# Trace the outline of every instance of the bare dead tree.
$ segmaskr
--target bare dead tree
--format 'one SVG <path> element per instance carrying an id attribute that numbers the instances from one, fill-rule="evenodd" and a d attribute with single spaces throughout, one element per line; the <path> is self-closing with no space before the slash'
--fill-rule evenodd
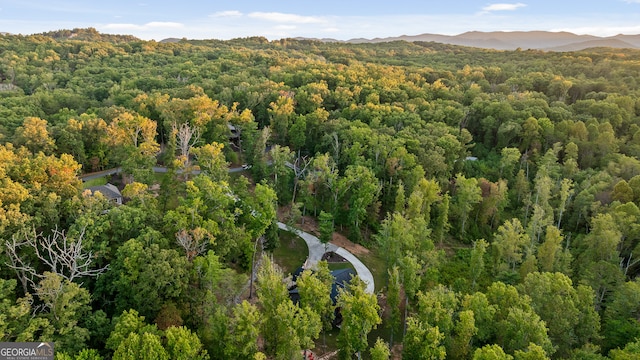
<path id="1" fill-rule="evenodd" d="M 195 126 L 191 126 L 187 123 L 184 123 L 179 126 L 174 122 L 172 126 L 175 133 L 177 137 L 177 146 L 180 151 L 180 153 L 185 162 L 185 167 L 189 165 L 189 160 L 190 150 L 199 140 L 201 135 L 199 130 Z"/>
<path id="2" fill-rule="evenodd" d="M 178 244 L 185 250 L 187 259 L 191 262 L 195 257 L 202 254 L 206 252 L 207 246 L 207 242 L 203 240 L 205 235 L 200 231 L 187 231 L 183 229 L 176 233 L 176 240 Z"/>
<path id="3" fill-rule="evenodd" d="M 108 265 L 98 269 L 90 269 L 93 259 L 92 251 L 87 252 L 83 250 L 84 228 L 76 239 L 69 239 L 64 232 L 55 229 L 51 235 L 45 237 L 41 233 L 37 235 L 34 229 L 17 236 L 12 236 L 12 240 L 5 243 L 10 262 L 5 265 L 15 270 L 21 282 L 26 293 L 28 293 L 28 284 L 32 289 L 36 289 L 36 280 L 44 279 L 45 275 L 39 272 L 37 268 L 27 261 L 21 249 L 25 247 L 33 250 L 36 257 L 49 271 L 60 276 L 64 279 L 71 281 L 83 277 L 94 277 L 103 273 L 108 269 Z"/>
<path id="4" fill-rule="evenodd" d="M 29 293 L 29 286 L 35 289 L 35 284 L 32 279 L 31 272 L 34 268 L 29 264 L 25 264 L 23 260 L 17 255 L 17 249 L 27 244 L 27 243 L 23 241 L 19 242 L 16 240 L 16 236 L 14 235 L 11 242 L 7 241 L 5 243 L 6 249 L 10 263 L 4 263 L 9 267 L 15 270 L 17 275 L 20 281 L 23 288 L 24 293 L 27 294 Z"/>
<path id="5" fill-rule="evenodd" d="M 292 200 L 292 204 L 294 203 L 299 183 L 299 181 L 303 179 L 306 172 L 308 166 L 312 163 L 311 159 L 310 159 L 305 156 L 300 156 L 300 150 L 298 150 L 298 155 L 293 165 L 293 169 L 295 174 L 294 181 L 294 186 Z"/>
<path id="6" fill-rule="evenodd" d="M 636 265 L 636 264 L 640 263 L 640 258 L 638 259 L 634 259 L 632 262 L 633 256 L 633 252 L 631 252 L 629 256 L 626 260 L 626 264 L 625 265 L 625 260 L 623 257 L 620 261 L 620 269 L 624 271 L 624 275 L 627 276 L 629 268 Z"/>

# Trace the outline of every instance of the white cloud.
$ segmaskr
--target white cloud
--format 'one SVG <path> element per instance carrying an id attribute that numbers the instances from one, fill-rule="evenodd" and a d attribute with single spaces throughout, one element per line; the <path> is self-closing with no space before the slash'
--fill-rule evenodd
<path id="1" fill-rule="evenodd" d="M 104 29 L 117 30 L 128 30 L 143 31 L 155 29 L 176 29 L 183 28 L 184 24 L 179 23 L 175 22 L 150 22 L 143 25 L 134 24 L 128 23 L 115 23 L 107 24 L 103 26 Z"/>
<path id="2" fill-rule="evenodd" d="M 321 23 L 327 22 L 324 19 L 317 17 L 297 15 L 298 14 L 291 14 L 275 12 L 252 12 L 248 16 L 255 19 L 259 19 L 273 22 L 284 23 L 308 24 Z"/>
<path id="3" fill-rule="evenodd" d="M 239 17 L 243 15 L 240 11 L 234 10 L 231 10 L 227 11 L 223 11 L 217 12 L 209 16 L 214 17 Z"/>
<path id="4" fill-rule="evenodd" d="M 146 28 L 180 28 L 184 27 L 184 24 L 175 22 L 150 22 L 146 24 L 143 26 Z"/>
<path id="5" fill-rule="evenodd" d="M 494 3 L 496 4 L 491 4 L 486 6 L 482 8 L 482 13 L 487 13 L 495 11 L 514 11 L 518 9 L 519 8 L 527 6 L 526 4 L 520 3 L 511 4 L 507 3 Z"/>
<path id="6" fill-rule="evenodd" d="M 113 30 L 142 30 L 143 28 L 142 26 L 134 24 L 124 23 L 111 23 L 103 26 L 103 28 Z"/>
<path id="7" fill-rule="evenodd" d="M 227 39 L 252 36 L 263 36 L 271 40 L 275 40 L 285 37 L 303 37 L 316 38 L 329 37 L 342 40 L 357 38 L 369 38 L 436 33 L 446 35 L 454 35 L 469 31 L 524 31 L 535 30 L 568 31 L 579 34 L 589 34 L 601 36 L 608 36 L 620 33 L 627 34 L 640 34 L 640 26 L 634 13 L 616 16 L 599 16 L 597 22 L 580 15 L 563 14 L 549 15 L 543 17 L 518 9 L 516 14 L 495 10 L 483 16 L 476 14 L 427 15 L 421 14 L 403 15 L 355 16 L 330 16 L 312 17 L 289 14 L 257 13 L 252 14 L 228 11 L 226 16 L 215 17 L 216 14 L 206 13 L 201 18 L 179 23 L 164 23 L 156 22 L 136 24 L 113 19 L 109 25 L 92 23 L 77 24 L 71 23 L 48 22 L 38 25 L 37 30 L 28 30 L 16 21 L 4 23 L 15 32 L 29 33 L 46 31 L 52 28 L 96 27 L 101 32 L 131 34 L 143 39 L 161 40 L 168 37 L 198 39 Z M 493 0 L 497 2 L 510 0 Z M 527 0 L 514 0 L 523 2 Z"/>
<path id="8" fill-rule="evenodd" d="M 297 29 L 297 26 L 293 25 L 278 25 L 273 28 L 280 30 L 293 30 Z"/>

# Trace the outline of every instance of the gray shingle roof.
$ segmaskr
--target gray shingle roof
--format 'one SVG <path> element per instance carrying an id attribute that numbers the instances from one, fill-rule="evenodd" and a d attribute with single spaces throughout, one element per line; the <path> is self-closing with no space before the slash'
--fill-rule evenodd
<path id="1" fill-rule="evenodd" d="M 107 198 L 110 199 L 119 199 L 123 198 L 119 190 L 115 185 L 108 183 L 104 185 L 102 185 L 89 187 L 88 190 L 89 190 L 94 194 L 95 192 L 99 192 Z"/>

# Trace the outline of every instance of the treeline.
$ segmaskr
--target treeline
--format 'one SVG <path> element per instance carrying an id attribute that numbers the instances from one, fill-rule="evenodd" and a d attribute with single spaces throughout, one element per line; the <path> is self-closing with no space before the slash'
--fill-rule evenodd
<path id="1" fill-rule="evenodd" d="M 115 358 L 122 342 L 134 350 L 160 342 L 172 359 L 176 336 L 198 337 L 211 358 L 252 358 L 259 351 L 282 359 L 312 345 L 322 329 L 322 310 L 289 304 L 284 298 L 273 304 L 238 304 L 255 249 L 255 240 L 266 233 L 266 247 L 278 246 L 275 205 L 286 205 L 292 224 L 302 215 L 321 216 L 353 240 L 384 253 L 388 281 L 382 291 L 389 308 L 381 314 L 392 335 L 386 340 L 407 358 L 543 359 L 632 358 L 638 351 L 640 296 L 640 227 L 640 150 L 639 51 L 600 49 L 571 53 L 482 50 L 430 43 L 343 44 L 257 38 L 160 43 L 103 35 L 89 29 L 25 36 L 0 36 L 0 234 L 3 314 L 16 314 L 0 320 L 4 340 L 54 339 L 68 356 L 90 356 L 80 350 Z M 115 208 L 107 200 L 84 193 L 77 174 L 122 166 L 126 204 Z M 56 235 L 81 246 L 74 261 L 91 260 L 84 273 L 73 276 L 62 264 L 52 266 L 44 251 Z M 271 316 L 281 330 L 309 328 L 284 341 L 268 327 L 245 330 L 251 345 L 237 343 L 237 320 Z M 343 337 L 341 353 L 345 359 L 368 348 L 365 330 Z M 250 164 L 255 185 L 227 174 L 227 161 Z M 160 178 L 152 169 L 156 164 L 167 166 L 168 174 Z M 48 299 L 53 288 L 65 295 Z M 386 355 L 380 341 L 374 354 Z"/>

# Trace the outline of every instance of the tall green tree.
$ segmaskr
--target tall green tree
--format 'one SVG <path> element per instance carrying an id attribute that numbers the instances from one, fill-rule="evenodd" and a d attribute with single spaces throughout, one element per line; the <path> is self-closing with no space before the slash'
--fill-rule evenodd
<path id="1" fill-rule="evenodd" d="M 525 247 L 530 244 L 530 237 L 525 233 L 522 225 L 518 219 L 515 218 L 510 220 L 505 221 L 505 223 L 499 227 L 497 232 L 494 236 L 493 245 L 497 252 L 498 258 L 506 264 L 511 271 L 515 271 L 517 265 L 521 262 Z"/>
<path id="2" fill-rule="evenodd" d="M 89 338 L 89 330 L 80 325 L 81 321 L 89 314 L 90 309 L 89 307 L 90 295 L 88 291 L 77 284 L 64 279 L 59 275 L 47 272 L 36 288 L 36 294 L 46 309 L 42 316 L 48 320 L 55 330 L 51 339 L 56 342 L 58 348 L 63 351 L 68 351 L 74 353 L 84 349 Z"/>
<path id="3" fill-rule="evenodd" d="M 248 360 L 253 359 L 258 350 L 258 341 L 260 334 L 260 330 L 262 326 L 262 317 L 257 307 L 245 300 L 241 303 L 236 305 L 232 311 L 233 316 L 229 325 L 230 329 L 228 333 L 229 341 L 227 344 L 226 354 L 232 358 L 237 359 L 244 359 Z"/>
<path id="4" fill-rule="evenodd" d="M 314 347 L 314 341 L 318 336 L 322 328 L 322 322 L 319 315 L 308 307 L 302 308 L 298 307 L 289 300 L 279 304 L 277 309 L 275 320 L 270 326 L 274 326 L 278 339 L 276 343 L 275 354 L 276 359 L 286 360 L 293 359 L 299 356 L 302 350 L 309 349 Z"/>
<path id="5" fill-rule="evenodd" d="M 550 340 L 557 348 L 557 356 L 567 356 L 571 349 L 582 346 L 590 342 L 596 343 L 599 339 L 600 317 L 596 312 L 593 303 L 594 295 L 591 289 L 584 289 L 589 291 L 579 292 L 574 289 L 571 281 L 566 275 L 559 273 L 543 273 L 533 272 L 526 277 L 522 285 L 522 291 L 531 298 L 531 305 L 535 311 L 546 324 Z M 579 299 L 581 295 L 585 299 Z"/>
<path id="6" fill-rule="evenodd" d="M 452 336 L 448 346 L 448 354 L 450 354 L 451 358 L 460 359 L 467 359 L 471 353 L 472 347 L 472 341 L 478 330 L 475 325 L 474 314 L 472 310 L 466 310 L 458 313 L 458 319 L 455 323 Z"/>
<path id="7" fill-rule="evenodd" d="M 531 343 L 526 350 L 527 351 L 517 350 L 515 353 L 515 360 L 549 360 L 549 358 L 544 350 L 541 346 Z"/>
<path id="8" fill-rule="evenodd" d="M 377 179 L 374 174 L 369 168 L 359 165 L 353 166 L 347 166 L 344 176 L 339 183 L 339 190 L 343 197 L 342 202 L 349 205 L 346 214 L 346 223 L 351 224 L 351 233 L 358 238 L 361 236 L 359 230 L 363 221 L 367 219 L 368 214 L 373 210 L 373 215 L 377 215 L 373 206 L 377 199 L 381 190 Z"/>
<path id="9" fill-rule="evenodd" d="M 294 171 L 288 167 L 293 164 L 294 155 L 289 147 L 276 144 L 269 151 L 272 161 L 273 186 L 277 193 L 280 203 L 288 203 L 293 196 L 292 189 L 290 186 L 290 181 Z"/>
<path id="10" fill-rule="evenodd" d="M 176 360 L 186 360 L 190 359 L 197 360 L 208 360 L 209 358 L 207 351 L 203 349 L 203 345 L 197 335 L 184 327 L 170 327 L 163 333 L 166 338 L 166 343 L 165 347 L 168 354 L 169 359 Z"/>
<path id="11" fill-rule="evenodd" d="M 451 226 L 449 222 L 450 195 L 447 193 L 442 196 L 442 201 L 438 207 L 438 215 L 435 221 L 433 229 L 433 238 L 435 242 L 442 244 L 445 238 L 449 231 Z"/>
<path id="12" fill-rule="evenodd" d="M 415 318 L 409 317 L 407 320 L 407 329 L 403 344 L 403 359 L 437 359 L 442 360 L 446 358 L 446 351 L 442 343 L 444 339 L 444 334 L 440 333 L 437 327 L 430 326 Z"/>
<path id="13" fill-rule="evenodd" d="M 482 200 L 481 190 L 478 186 L 477 179 L 473 178 L 467 179 L 463 174 L 457 174 L 455 180 L 456 187 L 454 199 L 455 207 L 460 223 L 460 235 L 463 236 L 466 230 L 466 224 L 470 213 L 474 206 Z"/>
<path id="14" fill-rule="evenodd" d="M 507 353 L 511 354 L 518 350 L 524 350 L 531 343 L 539 345 L 549 354 L 553 354 L 554 348 L 549 338 L 545 322 L 536 314 L 532 307 L 530 298 L 526 295 L 519 293 L 517 289 L 513 286 L 499 282 L 495 282 L 486 290 L 486 296 L 489 302 L 495 309 L 495 317 L 494 315 L 496 343 L 502 347 Z"/>
<path id="15" fill-rule="evenodd" d="M 279 329 L 272 324 L 278 324 L 280 320 L 278 312 L 278 308 L 282 304 L 291 302 L 283 277 L 282 271 L 264 254 L 261 259 L 261 265 L 257 273 L 256 288 L 258 299 L 264 318 L 262 329 L 262 334 L 265 340 L 265 348 L 268 354 L 276 355 L 279 344 L 286 335 L 279 333 Z M 292 318 L 294 315 L 288 314 Z M 290 310 L 288 307 L 284 310 Z"/>
<path id="16" fill-rule="evenodd" d="M 113 329 L 106 342 L 106 348 L 112 350 L 117 350 L 120 346 L 129 336 L 132 332 L 139 335 L 146 333 L 149 333 L 159 335 L 160 333 L 156 326 L 146 323 L 144 317 L 139 315 L 136 310 L 130 309 L 132 310 L 126 310 L 119 316 L 113 318 L 114 325 Z"/>
<path id="17" fill-rule="evenodd" d="M 320 233 L 320 237 L 319 238 L 321 243 L 325 244 L 325 252 L 330 241 L 332 241 L 333 237 L 334 227 L 335 229 L 333 214 L 325 212 L 322 209 L 318 218 L 318 229 Z"/>
<path id="18" fill-rule="evenodd" d="M 560 228 L 564 212 L 568 205 L 574 193 L 574 182 L 570 179 L 565 178 L 561 180 L 560 189 L 560 195 L 558 211 L 557 219 L 558 219 L 556 227 Z"/>
<path id="19" fill-rule="evenodd" d="M 521 154 L 519 149 L 515 148 L 508 148 L 506 147 L 501 150 L 500 169 L 500 177 L 504 177 L 508 180 L 512 180 L 515 166 L 521 158 Z"/>
<path id="20" fill-rule="evenodd" d="M 540 318 L 533 310 L 525 310 L 518 308 L 509 308 L 507 318 L 496 325 L 498 329 L 497 334 L 499 342 L 508 353 L 513 353 L 518 350 L 524 350 L 532 343 L 541 346 L 546 352 L 551 354 L 554 352 L 554 348 L 547 334 L 547 329 L 544 322 Z"/>
<path id="21" fill-rule="evenodd" d="M 325 261 L 318 264 L 318 274 L 306 269 L 298 278 L 296 282 L 300 297 L 300 306 L 303 308 L 308 308 L 320 316 L 325 330 L 330 330 L 334 316 L 334 309 L 333 302 L 331 298 L 331 290 L 333 283 L 332 281 L 323 281 L 323 279 L 330 279 L 331 275 L 328 266 Z"/>
<path id="22" fill-rule="evenodd" d="M 505 353 L 501 346 L 495 344 L 490 345 L 486 345 L 483 347 L 475 350 L 472 360 L 510 360 L 514 358 L 510 355 Z"/>
<path id="23" fill-rule="evenodd" d="M 369 294 L 365 292 L 365 284 L 357 278 L 353 278 L 346 290 L 341 288 L 337 302 L 337 306 L 340 307 L 343 319 L 340 332 L 338 336 L 338 342 L 340 350 L 340 357 L 344 359 L 349 359 L 355 354 L 361 354 L 367 347 L 367 337 L 370 331 L 375 328 L 382 322 L 381 318 L 379 314 L 380 308 L 374 294 Z"/>
<path id="24" fill-rule="evenodd" d="M 489 245 L 484 239 L 480 239 L 475 241 L 473 245 L 473 249 L 471 253 L 470 266 L 469 265 L 472 290 L 475 290 L 477 285 L 478 280 L 481 278 L 485 269 L 485 258 L 486 251 Z"/>
<path id="25" fill-rule="evenodd" d="M 489 342 L 495 335 L 496 325 L 494 320 L 497 306 L 494 304 L 490 304 L 486 295 L 480 292 L 477 292 L 473 294 L 467 295 L 463 298 L 461 304 L 462 304 L 461 311 L 470 311 L 473 313 L 474 323 L 477 330 L 475 336 L 475 338 L 480 344 Z"/>
<path id="26" fill-rule="evenodd" d="M 387 287 L 387 301 L 390 311 L 389 327 L 391 328 L 390 343 L 393 347 L 393 338 L 396 330 L 400 325 L 401 321 L 400 302 L 401 279 L 398 266 L 393 266 L 388 272 L 389 281 Z"/>
<path id="27" fill-rule="evenodd" d="M 170 359 L 169 355 L 163 346 L 162 347 L 160 336 L 146 332 L 142 334 L 130 333 L 117 348 L 112 357 L 113 360 L 123 360 L 127 359 L 136 360 L 168 360 Z"/>
<path id="28" fill-rule="evenodd" d="M 605 351 L 609 349 L 618 348 L 623 348 L 625 344 L 629 343 L 640 336 L 640 325 L 637 320 L 640 313 L 640 296 L 640 282 L 636 280 L 626 282 L 618 287 L 613 293 L 610 301 L 605 310 L 603 317 L 603 334 L 605 338 L 603 347 Z"/>
<path id="29" fill-rule="evenodd" d="M 370 348 L 369 352 L 372 360 L 388 360 L 390 357 L 391 353 L 389 347 L 389 345 L 382 340 L 383 339 L 378 338 L 375 343 L 374 347 Z"/>
<path id="30" fill-rule="evenodd" d="M 570 257 L 570 253 L 563 250 L 562 242 L 564 242 L 564 238 L 558 228 L 554 226 L 549 226 L 546 230 L 544 242 L 538 247 L 538 261 L 539 267 L 542 272 L 561 272 L 565 273 L 571 271 L 567 265 L 567 257 Z"/>
<path id="31" fill-rule="evenodd" d="M 99 279 L 107 291 L 106 296 L 114 296 L 117 312 L 132 308 L 136 309 L 147 318 L 155 318 L 165 302 L 170 301 L 177 301 L 186 293 L 188 285 L 188 259 L 173 249 L 163 249 L 156 243 L 145 245 L 144 235 L 137 239 L 132 239 L 128 241 L 119 248 L 113 263 L 110 276 L 104 276 Z"/>
<path id="32" fill-rule="evenodd" d="M 458 299 L 455 292 L 441 285 L 438 285 L 431 290 L 424 292 L 418 292 L 417 298 L 418 308 L 415 316 L 424 323 L 437 328 L 443 335 L 447 336 L 451 334 L 454 326 L 454 315 L 458 307 Z"/>
<path id="33" fill-rule="evenodd" d="M 591 287 L 596 292 L 596 305 L 599 310 L 602 307 L 607 297 L 623 280 L 623 275 L 619 265 L 620 261 L 618 247 L 621 241 L 622 236 L 610 214 L 600 214 L 592 219 L 592 230 L 584 239 L 582 244 L 584 251 L 578 256 L 580 276 L 581 281 Z"/>
<path id="34" fill-rule="evenodd" d="M 0 279 L 0 315 L 0 339 L 4 342 L 27 341 L 49 341 L 54 335 L 55 329 L 46 317 L 38 316 L 31 316 L 36 309 L 32 308 L 34 301 L 33 296 L 27 292 L 23 298 L 16 298 L 15 291 L 17 281 L 14 279 Z M 80 341 L 84 333 L 80 333 Z"/>
<path id="35" fill-rule="evenodd" d="M 610 358 L 613 360 L 630 360 L 637 359 L 640 354 L 640 341 L 636 340 L 635 342 L 631 342 L 627 344 L 623 349 L 615 349 L 610 352 Z"/>
<path id="36" fill-rule="evenodd" d="M 387 263 L 392 266 L 400 261 L 403 255 L 409 252 L 415 252 L 417 247 L 417 242 L 414 235 L 414 231 L 411 231 L 413 226 L 406 217 L 397 212 L 388 215 L 386 219 L 382 221 L 380 231 L 375 237 L 378 243 L 384 251 Z"/>

